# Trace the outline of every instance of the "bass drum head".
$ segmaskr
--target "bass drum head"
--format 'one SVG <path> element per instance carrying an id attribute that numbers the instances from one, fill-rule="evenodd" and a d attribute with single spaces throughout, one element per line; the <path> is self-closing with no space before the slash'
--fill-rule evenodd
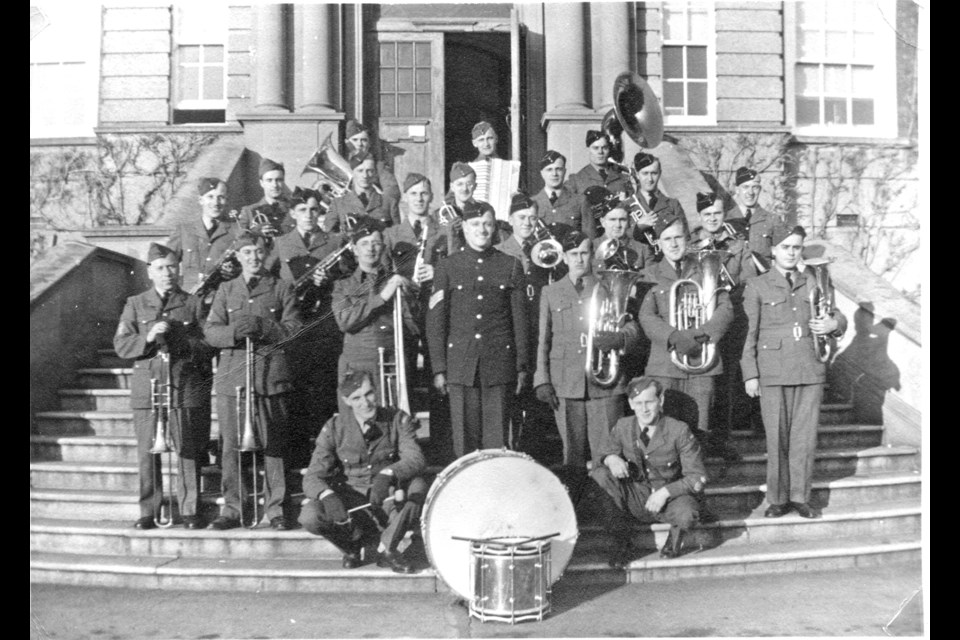
<path id="1" fill-rule="evenodd" d="M 440 577 L 454 591 L 468 600 L 473 597 L 470 575 L 472 561 L 471 542 L 452 537 L 480 540 L 495 538 L 519 540 L 559 533 L 550 539 L 552 567 L 550 585 L 558 579 L 571 558 L 578 534 L 574 507 L 563 484 L 551 471 L 524 454 L 507 450 L 490 449 L 472 452 L 453 462 L 438 475 L 426 498 L 421 523 L 423 538 L 429 561 Z"/>

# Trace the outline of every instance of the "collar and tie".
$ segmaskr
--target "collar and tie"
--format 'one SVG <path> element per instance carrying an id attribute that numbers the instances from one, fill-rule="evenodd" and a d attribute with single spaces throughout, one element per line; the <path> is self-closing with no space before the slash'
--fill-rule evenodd
<path id="1" fill-rule="evenodd" d="M 657 197 L 655 193 L 650 193 L 648 201 L 651 210 L 655 207 L 658 201 Z"/>
<path id="2" fill-rule="evenodd" d="M 302 236 L 303 243 L 305 248 L 309 248 L 311 243 L 312 238 L 312 234 L 310 231 L 306 231 Z"/>
<path id="3" fill-rule="evenodd" d="M 252 292 L 255 289 L 259 282 L 260 278 L 255 275 L 248 280 L 247 285 L 248 291 Z"/>
<path id="4" fill-rule="evenodd" d="M 787 271 L 785 274 L 786 279 L 788 283 L 789 288 L 792 290 L 794 285 L 794 281 L 793 278 L 794 272 L 792 271 Z"/>
<path id="5" fill-rule="evenodd" d="M 358 196 L 361 202 L 365 207 L 368 206 L 369 202 L 369 197 L 367 193 L 365 192 L 359 192 Z"/>
<path id="6" fill-rule="evenodd" d="M 218 228 L 218 224 L 216 220 L 212 220 L 210 227 L 205 229 L 209 239 L 214 234 Z"/>
<path id="7" fill-rule="evenodd" d="M 606 181 L 607 177 L 607 173 L 606 169 L 602 168 L 601 167 L 598 171 L 601 178 L 604 182 Z"/>
<path id="8" fill-rule="evenodd" d="M 558 199 L 558 195 L 556 191 L 552 191 L 549 195 L 549 201 L 551 205 L 555 205 Z"/>
<path id="9" fill-rule="evenodd" d="M 744 218 L 748 224 L 754 212 L 755 207 L 746 207 L 746 212 Z"/>
<path id="10" fill-rule="evenodd" d="M 574 286 L 578 294 L 583 292 L 583 279 L 582 277 L 578 277 L 575 282 Z"/>
<path id="11" fill-rule="evenodd" d="M 382 435 L 382 431 L 373 420 L 369 420 L 364 423 L 364 426 L 362 432 L 365 442 L 369 443 L 378 438 Z"/>
<path id="12" fill-rule="evenodd" d="M 524 240 L 521 247 L 524 254 L 529 258 L 531 254 L 534 243 L 532 236 Z"/>
<path id="13" fill-rule="evenodd" d="M 639 437 L 645 447 L 649 446 L 650 438 L 649 432 L 650 428 L 649 425 L 642 427 Z"/>
<path id="14" fill-rule="evenodd" d="M 413 228 L 414 234 L 419 241 L 422 233 L 423 226 L 422 228 L 422 224 L 419 220 L 415 220 L 413 224 Z"/>
<path id="15" fill-rule="evenodd" d="M 165 307 L 171 296 L 171 291 L 166 291 L 160 295 L 160 304 L 162 310 Z"/>
<path id="16" fill-rule="evenodd" d="M 682 270 L 683 272 L 682 264 L 682 260 L 677 260 L 674 264 L 674 268 L 678 279 L 683 277 L 682 276 Z"/>

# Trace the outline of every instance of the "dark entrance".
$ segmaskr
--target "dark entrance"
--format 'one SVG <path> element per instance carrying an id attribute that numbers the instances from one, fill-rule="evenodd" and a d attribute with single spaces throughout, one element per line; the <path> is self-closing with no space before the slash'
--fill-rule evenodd
<path id="1" fill-rule="evenodd" d="M 471 128 L 481 120 L 487 120 L 493 125 L 498 135 L 498 156 L 509 159 L 511 144 L 511 133 L 508 127 L 510 96 L 510 33 L 448 33 L 444 41 L 445 87 L 445 163 L 444 172 L 446 185 L 450 167 L 456 161 L 474 161 L 477 152 L 471 143 Z"/>

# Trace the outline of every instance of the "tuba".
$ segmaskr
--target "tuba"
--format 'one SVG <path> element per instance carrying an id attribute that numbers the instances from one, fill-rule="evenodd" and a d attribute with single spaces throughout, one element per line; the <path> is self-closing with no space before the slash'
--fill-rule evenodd
<path id="1" fill-rule="evenodd" d="M 260 506 L 262 497 L 258 488 L 261 473 L 258 469 L 257 454 L 263 449 L 256 438 L 255 417 L 257 412 L 254 382 L 254 352 L 252 340 L 248 337 L 246 341 L 245 386 L 236 387 L 237 401 L 237 427 L 238 441 L 237 446 L 238 486 L 241 524 L 247 528 L 255 528 L 262 517 Z M 245 484 L 243 474 L 243 459 L 248 452 L 251 460 L 249 467 L 251 487 L 248 494 L 245 498 Z M 248 521 L 244 506 L 248 498 L 252 503 L 252 512 Z"/>
<path id="2" fill-rule="evenodd" d="M 823 318 L 829 316 L 833 310 L 833 299 L 828 266 L 833 261 L 832 257 L 813 260 L 806 260 L 805 263 L 812 271 L 816 282 L 809 292 L 809 303 L 812 318 Z M 829 335 L 813 335 L 816 355 L 819 361 L 825 363 L 829 362 L 835 350 L 835 344 Z"/>
<path id="3" fill-rule="evenodd" d="M 352 171 L 349 164 L 335 149 L 332 143 L 332 131 L 310 159 L 301 173 L 301 177 L 310 171 L 319 175 L 311 188 L 331 197 L 339 197 L 345 194 L 349 187 L 352 177 Z"/>
<path id="4" fill-rule="evenodd" d="M 603 269 L 596 272 L 599 279 L 592 292 L 588 309 L 588 330 L 586 336 L 586 349 L 585 372 L 587 378 L 600 387 L 607 388 L 614 386 L 620 375 L 620 354 L 619 350 L 602 351 L 595 349 L 593 344 L 595 335 L 598 331 L 619 331 L 623 324 L 629 317 L 626 307 L 632 289 L 637 280 L 643 275 L 639 272 L 623 269 Z"/>
<path id="5" fill-rule="evenodd" d="M 402 288 L 398 287 L 394 295 L 393 327 L 394 347 L 394 362 L 387 361 L 385 347 L 378 347 L 379 357 L 379 376 L 380 402 L 381 406 L 394 406 L 408 414 L 411 413 L 409 403 L 406 374 L 406 367 L 403 334 L 403 317 Z"/>
<path id="6" fill-rule="evenodd" d="M 159 496 L 154 513 L 154 522 L 158 527 L 165 528 L 173 526 L 174 520 L 172 511 L 173 493 L 169 488 L 164 489 L 163 459 L 166 458 L 167 476 L 171 481 L 174 476 L 173 465 L 173 450 L 170 431 L 171 397 L 170 356 L 166 348 L 162 348 L 159 354 L 162 380 L 151 378 L 151 411 L 155 426 L 154 442 L 148 453 L 153 455 L 154 468 L 160 467 L 160 474 L 154 472 L 155 477 L 159 476 L 158 492 Z"/>
<path id="7" fill-rule="evenodd" d="M 669 297 L 669 324 L 678 330 L 696 329 L 704 325 L 711 319 L 716 307 L 716 297 L 720 289 L 729 289 L 729 284 L 721 287 L 720 282 L 723 256 L 729 252 L 709 249 L 695 252 L 700 265 L 702 285 L 689 278 L 677 280 L 671 287 Z M 681 370 L 691 374 L 707 371 L 715 365 L 718 357 L 718 352 L 715 344 L 708 341 L 702 345 L 700 356 L 678 355 L 676 351 L 671 352 L 671 361 Z"/>
<path id="8" fill-rule="evenodd" d="M 627 71 L 618 74 L 613 87 L 613 101 L 615 114 L 624 132 L 642 148 L 654 148 L 659 145 L 663 137 L 663 118 L 658 99 L 650 87 L 638 74 Z"/>

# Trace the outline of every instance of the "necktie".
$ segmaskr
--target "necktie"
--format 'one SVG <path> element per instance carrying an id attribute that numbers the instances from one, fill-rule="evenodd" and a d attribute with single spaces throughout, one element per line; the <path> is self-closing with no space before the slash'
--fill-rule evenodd
<path id="1" fill-rule="evenodd" d="M 678 260 L 677 262 L 676 260 L 674 267 L 676 272 L 677 278 L 682 278 L 682 261 Z"/>
<path id="2" fill-rule="evenodd" d="M 364 206 L 366 207 L 369 203 L 369 199 L 368 195 L 364 192 L 359 193 L 359 198 Z"/>
<path id="3" fill-rule="evenodd" d="M 532 248 L 534 243 L 530 237 L 523 242 L 522 249 L 525 255 L 528 257 L 531 255 Z"/>
<path id="4" fill-rule="evenodd" d="M 747 207 L 745 218 L 745 222 L 749 222 L 753 214 L 753 208 L 751 207 Z"/>
<path id="5" fill-rule="evenodd" d="M 382 432 L 375 422 L 371 421 L 368 421 L 365 423 L 366 429 L 363 433 L 364 438 L 366 442 L 370 442 L 376 439 L 382 435 Z"/>
<path id="6" fill-rule="evenodd" d="M 641 431 L 640 438 L 643 443 L 644 447 L 648 446 L 650 441 L 649 430 L 649 426 L 644 426 Z"/>
<path id="7" fill-rule="evenodd" d="M 599 173 L 602 180 L 605 182 L 607 178 L 607 171 L 604 169 L 599 169 Z"/>
<path id="8" fill-rule="evenodd" d="M 248 291 L 253 291 L 256 287 L 259 281 L 259 277 L 253 276 L 255 277 L 251 277 L 247 283 Z"/>
<path id="9" fill-rule="evenodd" d="M 649 205 L 652 211 L 653 208 L 654 209 L 657 203 L 657 198 L 656 194 L 651 193 L 650 196 L 649 201 Z"/>
<path id="10" fill-rule="evenodd" d="M 421 236 L 422 232 L 422 223 L 418 220 L 414 222 L 413 227 L 414 233 L 417 239 L 419 240 Z"/>
<path id="11" fill-rule="evenodd" d="M 549 201 L 551 205 L 555 205 L 558 198 L 558 196 L 556 192 L 551 192 L 549 196 Z"/>
<path id="12" fill-rule="evenodd" d="M 793 271 L 789 271 L 785 273 L 789 288 L 792 290 L 794 281 L 793 280 Z"/>
<path id="13" fill-rule="evenodd" d="M 309 248 L 311 242 L 312 236 L 311 232 L 307 231 L 307 232 L 303 234 L 303 243 L 305 248 Z"/>
<path id="14" fill-rule="evenodd" d="M 577 278 L 577 279 L 574 285 L 576 290 L 578 293 L 582 293 L 583 289 L 583 282 L 582 278 Z"/>
<path id="15" fill-rule="evenodd" d="M 166 305 L 170 297 L 170 293 L 169 291 L 164 293 L 161 296 L 161 309 L 165 308 Z"/>
<path id="16" fill-rule="evenodd" d="M 209 228 L 206 230 L 207 232 L 208 237 L 210 237 L 214 234 L 218 227 L 216 220 L 214 220 Z"/>

